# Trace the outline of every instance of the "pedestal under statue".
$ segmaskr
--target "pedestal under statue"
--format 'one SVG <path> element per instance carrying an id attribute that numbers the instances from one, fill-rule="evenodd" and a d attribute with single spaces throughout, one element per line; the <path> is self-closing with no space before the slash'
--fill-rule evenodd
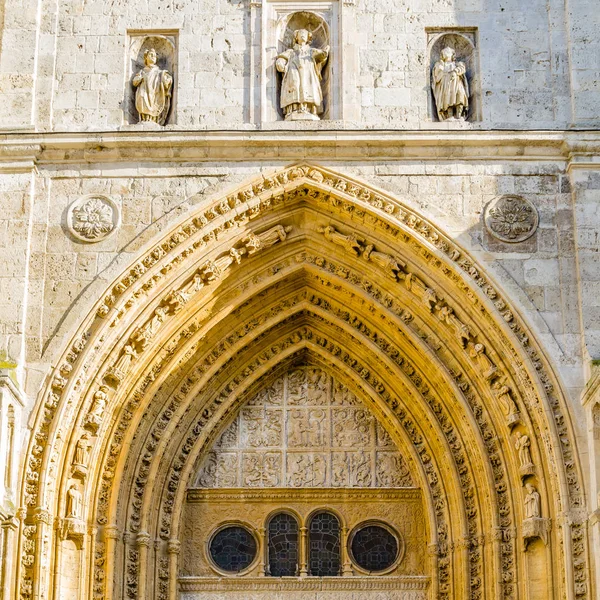
<path id="1" fill-rule="evenodd" d="M 321 72 L 329 54 L 329 45 L 322 49 L 317 49 L 310 46 L 312 35 L 307 29 L 299 29 L 294 32 L 294 44 L 292 48 L 278 55 L 276 62 L 276 69 L 283 74 L 280 102 L 286 120 L 320 120 L 319 116 L 323 111 L 323 94 L 321 84 Z"/>

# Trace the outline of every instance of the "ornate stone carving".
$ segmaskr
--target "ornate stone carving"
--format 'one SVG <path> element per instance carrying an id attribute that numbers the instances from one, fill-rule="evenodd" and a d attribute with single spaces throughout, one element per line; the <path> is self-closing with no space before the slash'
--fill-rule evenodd
<path id="1" fill-rule="evenodd" d="M 522 477 L 535 474 L 535 467 L 532 458 L 530 449 L 531 443 L 528 435 L 527 435 L 516 432 L 515 447 L 518 453 L 519 461 L 520 465 L 519 469 Z"/>
<path id="2" fill-rule="evenodd" d="M 506 195 L 491 201 L 486 207 L 484 213 L 484 223 L 491 235 L 504 242 L 511 243 L 523 242 L 532 236 L 538 227 L 539 217 L 535 206 L 528 200 L 520 196 Z"/>
<path id="3" fill-rule="evenodd" d="M 88 470 L 91 448 L 92 445 L 89 439 L 89 435 L 85 432 L 78 441 L 75 448 L 75 452 L 72 463 L 72 476 L 82 478 L 80 479 L 85 479 Z"/>
<path id="4" fill-rule="evenodd" d="M 109 388 L 103 384 L 96 392 L 94 395 L 92 405 L 90 411 L 87 415 L 84 424 L 85 427 L 95 433 L 102 422 L 107 402 L 107 395 Z"/>
<path id="5" fill-rule="evenodd" d="M 455 52 L 453 48 L 447 47 L 440 52 L 439 60 L 435 64 L 432 71 L 432 88 L 439 120 L 465 120 L 469 109 L 469 85 L 467 80 L 465 63 L 455 60 Z"/>
<path id="6" fill-rule="evenodd" d="M 439 316 L 441 320 L 452 328 L 456 338 L 464 349 L 466 347 L 472 334 L 468 326 L 461 321 L 454 313 L 454 310 L 448 306 L 444 306 L 440 309 Z M 480 353 L 475 353 L 475 357 L 483 352 L 483 346 Z"/>
<path id="7" fill-rule="evenodd" d="M 404 279 L 406 288 L 418 297 L 431 313 L 434 308 L 438 300 L 436 292 L 425 284 L 419 277 L 409 272 Z"/>
<path id="8" fill-rule="evenodd" d="M 111 381 L 118 385 L 126 376 L 130 369 L 132 360 L 137 356 L 137 354 L 134 348 L 131 344 L 126 344 L 119 358 L 113 366 L 107 370 L 105 377 L 106 381 Z"/>
<path id="9" fill-rule="evenodd" d="M 525 550 L 527 550 L 528 545 L 534 538 L 539 538 L 543 541 L 544 545 L 548 545 L 548 536 L 550 529 L 550 519 L 542 518 L 541 511 L 541 497 L 534 485 L 529 483 L 525 485 L 526 492 L 525 501 L 525 519 L 522 525 L 522 535 L 524 540 Z"/>
<path id="10" fill-rule="evenodd" d="M 261 250 L 266 249 L 281 241 L 285 241 L 287 234 L 291 233 L 292 227 L 290 226 L 277 225 L 260 234 L 251 233 L 241 240 L 245 246 L 246 251 L 249 255 L 253 255 Z"/>
<path id="11" fill-rule="evenodd" d="M 354 253 L 357 257 L 362 252 L 363 248 L 360 242 L 363 240 L 360 240 L 353 235 L 344 235 L 336 231 L 335 227 L 330 225 L 328 226 L 321 227 L 317 230 L 321 233 L 323 233 L 326 239 L 336 245 L 340 246 L 350 253 Z"/>
<path id="12" fill-rule="evenodd" d="M 143 351 L 152 340 L 165 320 L 168 313 L 167 307 L 159 306 L 155 310 L 152 316 L 143 326 L 136 330 L 132 336 L 132 342 L 136 344 L 140 352 Z"/>
<path id="13" fill-rule="evenodd" d="M 66 517 L 74 519 L 81 519 L 82 515 L 82 494 L 77 485 L 73 483 L 67 491 L 66 498 Z"/>
<path id="14" fill-rule="evenodd" d="M 507 427 L 512 427 L 521 422 L 520 413 L 516 404 L 511 395 L 511 389 L 503 382 L 497 381 L 492 385 L 492 389 L 495 393 L 501 408 L 506 418 Z"/>
<path id="15" fill-rule="evenodd" d="M 405 278 L 405 274 L 403 270 L 406 266 L 406 264 L 398 258 L 392 256 L 388 254 L 382 253 L 374 250 L 373 244 L 366 245 L 366 247 L 362 256 L 367 260 L 371 261 L 381 268 L 388 277 L 396 280 Z"/>
<path id="16" fill-rule="evenodd" d="M 488 380 L 492 380 L 496 376 L 498 369 L 486 354 L 484 345 L 480 343 L 468 343 L 468 349 L 469 355 L 476 364 L 483 377 Z"/>
<path id="17" fill-rule="evenodd" d="M 222 434 L 212 450 L 205 459 L 195 480 L 197 485 L 204 487 L 276 486 L 309 487 L 392 487 L 413 485 L 406 462 L 396 450 L 390 440 L 384 452 L 375 431 L 385 431 L 354 394 L 319 368 L 299 368 L 290 371 L 248 402 L 236 419 Z M 238 464 L 242 465 L 241 481 L 238 474 Z M 373 465 L 378 465 L 374 473 Z"/>
<path id="18" fill-rule="evenodd" d="M 70 234 L 80 241 L 90 243 L 100 242 L 116 231 L 120 223 L 120 213 L 118 207 L 113 200 L 105 196 L 94 195 L 84 197 L 74 202 L 69 208 L 67 214 L 67 224 Z"/>
<path id="19" fill-rule="evenodd" d="M 160 69 L 157 65 L 157 53 L 153 47 L 144 51 L 144 60 L 145 66 L 133 77 L 132 84 L 136 89 L 135 107 L 139 114 L 140 122 L 153 122 L 161 125 L 165 125 L 170 108 L 173 79 L 172 75 L 166 70 Z"/>
<path id="20" fill-rule="evenodd" d="M 319 120 L 319 116 L 323 111 L 323 94 L 321 86 L 321 72 L 329 54 L 329 45 L 322 49 L 317 49 L 310 46 L 312 39 L 312 33 L 305 29 L 299 29 L 294 32 L 294 43 L 293 47 L 279 54 L 276 60 L 276 70 L 283 74 L 280 99 L 280 105 L 286 120 Z"/>

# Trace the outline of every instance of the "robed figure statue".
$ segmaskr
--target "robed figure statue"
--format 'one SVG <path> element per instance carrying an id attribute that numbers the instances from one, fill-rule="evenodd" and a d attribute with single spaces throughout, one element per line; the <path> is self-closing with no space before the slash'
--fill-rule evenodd
<path id="1" fill-rule="evenodd" d="M 136 93 L 135 105 L 140 117 L 140 122 L 154 122 L 161 125 L 165 125 L 170 106 L 173 77 L 167 70 L 160 69 L 157 65 L 157 54 L 154 48 L 144 51 L 145 67 L 136 74 L 132 81 L 133 86 L 137 88 Z"/>
<path id="2" fill-rule="evenodd" d="M 305 29 L 299 29 L 294 32 L 294 43 L 293 47 L 279 54 L 276 61 L 276 69 L 283 74 L 280 103 L 286 120 L 319 120 L 319 116 L 323 111 L 323 94 L 321 84 L 321 72 L 329 54 L 329 45 L 322 49 L 317 49 L 310 46 L 312 39 L 312 33 Z"/>
<path id="3" fill-rule="evenodd" d="M 469 105 L 469 89 L 466 74 L 466 67 L 464 63 L 455 61 L 455 51 L 449 47 L 445 47 L 440 54 L 440 60 L 435 63 L 432 72 L 432 88 L 438 116 L 441 121 L 452 119 L 463 120 L 467 117 Z"/>

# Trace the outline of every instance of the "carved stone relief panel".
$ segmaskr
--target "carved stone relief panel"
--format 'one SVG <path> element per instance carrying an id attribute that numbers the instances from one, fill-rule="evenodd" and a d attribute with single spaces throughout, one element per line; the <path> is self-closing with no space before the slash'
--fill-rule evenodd
<path id="1" fill-rule="evenodd" d="M 312 366 L 293 369 L 247 403 L 224 432 L 206 457 L 195 479 L 195 486 L 210 488 L 256 487 L 412 487 L 413 482 L 405 459 L 396 449 L 388 433 L 370 412 L 352 392 L 321 369 Z"/>

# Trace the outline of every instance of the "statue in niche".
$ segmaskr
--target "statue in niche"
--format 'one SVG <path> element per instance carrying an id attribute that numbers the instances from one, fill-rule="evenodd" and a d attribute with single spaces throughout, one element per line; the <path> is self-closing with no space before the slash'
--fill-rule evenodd
<path id="1" fill-rule="evenodd" d="M 286 120 L 320 120 L 319 116 L 323 111 L 323 94 L 321 86 L 321 71 L 328 57 L 330 48 L 317 49 L 310 46 L 312 39 L 312 33 L 305 29 L 299 29 L 294 32 L 294 43 L 293 47 L 279 54 L 276 60 L 276 69 L 283 74 L 280 102 Z"/>
<path id="2" fill-rule="evenodd" d="M 102 422 L 107 402 L 109 388 L 103 384 L 95 393 L 93 397 L 92 407 L 86 418 L 84 426 L 90 429 L 94 432 L 98 429 Z"/>
<path id="3" fill-rule="evenodd" d="M 145 67 L 134 76 L 132 83 L 136 90 L 135 105 L 140 117 L 140 122 L 153 122 L 161 125 L 165 124 L 170 107 L 173 79 L 171 74 L 166 70 L 160 69 L 157 65 L 157 53 L 153 47 L 144 52 Z"/>
<path id="4" fill-rule="evenodd" d="M 77 519 L 81 518 L 82 496 L 81 492 L 77 488 L 76 484 L 74 484 L 67 490 L 66 515 L 67 518 L 72 518 Z"/>
<path id="5" fill-rule="evenodd" d="M 75 448 L 75 452 L 72 465 L 81 469 L 87 470 L 89 462 L 89 458 L 91 450 L 91 443 L 88 434 L 84 433 L 78 441 Z"/>
<path id="6" fill-rule="evenodd" d="M 537 518 L 541 517 L 541 502 L 540 495 L 535 487 L 531 484 L 526 484 L 525 489 L 526 487 L 527 494 L 525 498 L 525 518 Z"/>
<path id="7" fill-rule="evenodd" d="M 465 64 L 455 60 L 455 50 L 447 46 L 440 52 L 440 59 L 435 64 L 432 71 L 432 89 L 435 101 L 439 121 L 452 120 L 465 120 L 468 112 L 469 104 L 469 90 Z"/>
<path id="8" fill-rule="evenodd" d="M 519 432 L 516 433 L 515 449 L 517 450 L 519 458 L 521 468 L 530 468 L 533 464 L 530 448 L 531 444 L 530 440 L 528 435 L 524 435 Z"/>

